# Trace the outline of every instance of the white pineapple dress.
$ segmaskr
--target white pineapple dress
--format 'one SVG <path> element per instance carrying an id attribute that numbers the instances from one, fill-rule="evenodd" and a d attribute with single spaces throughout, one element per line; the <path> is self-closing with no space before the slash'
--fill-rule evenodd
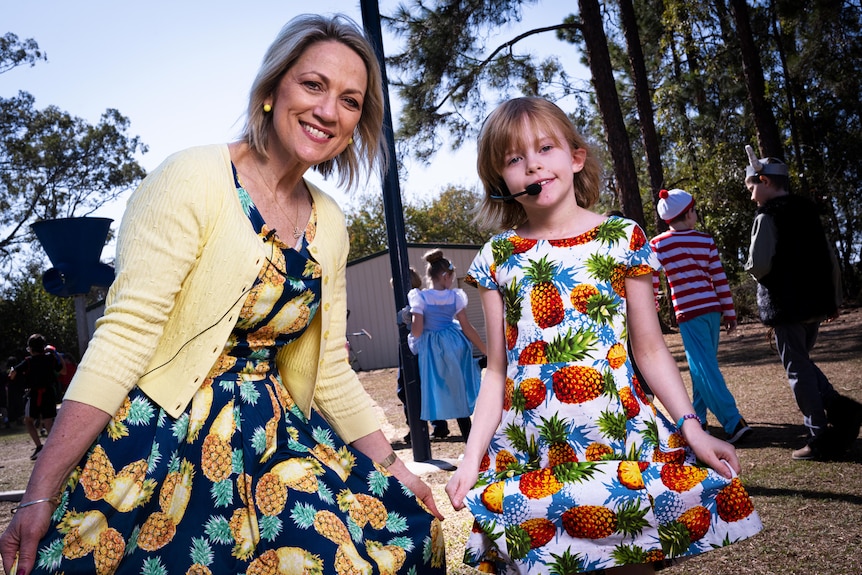
<path id="1" fill-rule="evenodd" d="M 275 359 L 278 349 L 300 337 L 319 307 L 321 269 L 306 249 L 316 232 L 316 209 L 312 213 L 300 251 L 288 248 L 267 226 L 239 181 L 237 191 L 257 234 L 273 247 L 218 361 L 183 415 L 173 420 L 136 388 L 73 474 L 39 548 L 36 573 L 162 575 L 214 573 L 260 575 L 283 573 L 331 574 L 352 573 L 444 573 L 445 562 L 441 525 L 397 480 L 360 453 L 345 445 L 316 411 L 306 420 L 279 380 Z"/>
<path id="2" fill-rule="evenodd" d="M 494 236 L 479 252 L 468 272 L 468 282 L 499 291 L 504 299 L 508 366 L 502 422 L 492 439 L 476 485 L 465 499 L 476 520 L 465 553 L 465 562 L 490 572 L 531 574 L 592 572 L 632 563 L 663 564 L 745 539 L 762 530 L 760 520 L 739 478 L 728 480 L 709 469 L 698 465 L 678 430 L 648 400 L 634 374 L 627 353 L 625 277 L 649 274 L 659 266 L 640 227 L 628 219 L 613 217 L 578 237 L 555 240 L 522 239 L 512 230 Z"/>

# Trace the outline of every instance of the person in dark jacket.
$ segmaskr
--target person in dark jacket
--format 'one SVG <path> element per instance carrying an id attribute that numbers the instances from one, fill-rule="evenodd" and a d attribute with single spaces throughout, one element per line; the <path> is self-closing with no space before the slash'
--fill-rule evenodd
<path id="1" fill-rule="evenodd" d="M 9 374 L 10 379 L 15 380 L 19 375 L 26 378 L 27 399 L 25 409 L 24 422 L 27 430 L 36 445 L 30 459 L 35 460 L 42 449 L 42 442 L 35 422 L 41 420 L 43 426 L 49 434 L 57 413 L 57 403 L 61 400 L 57 393 L 58 389 L 57 374 L 63 369 L 63 363 L 56 351 L 52 349 L 46 349 L 47 345 L 44 337 L 40 334 L 33 334 L 28 339 L 27 347 L 29 355 L 21 362 L 13 367 Z"/>
<path id="2" fill-rule="evenodd" d="M 775 158 L 758 159 L 750 146 L 746 146 L 749 162 L 744 183 L 758 206 L 752 229 L 749 256 L 744 268 L 758 281 L 757 302 L 762 323 L 773 328 L 776 345 L 809 434 L 806 445 L 792 452 L 792 459 L 821 460 L 839 457 L 846 452 L 858 436 L 862 419 L 862 404 L 839 394 L 809 355 L 816 341 L 821 321 L 837 317 L 841 298 L 840 273 L 834 253 L 827 240 L 816 205 L 808 199 L 791 194 L 788 166 Z"/>

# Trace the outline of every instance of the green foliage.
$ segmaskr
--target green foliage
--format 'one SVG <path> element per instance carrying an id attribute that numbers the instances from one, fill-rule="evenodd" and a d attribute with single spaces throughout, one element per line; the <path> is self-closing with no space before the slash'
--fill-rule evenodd
<path id="1" fill-rule="evenodd" d="M 475 192 L 455 186 L 449 186 L 440 193 L 438 197 L 428 201 L 420 201 L 414 204 L 405 203 L 403 207 L 406 241 L 413 243 L 482 244 L 489 238 L 472 223 L 473 213 L 481 197 Z M 346 210 L 347 225 L 350 238 L 350 259 L 356 259 L 385 250 L 388 246 L 382 197 L 368 195 L 359 199 L 359 207 Z"/>
<path id="2" fill-rule="evenodd" d="M 501 98 L 539 94 L 574 110 L 576 125 L 592 142 L 602 142 L 596 151 L 602 157 L 608 178 L 598 212 L 614 208 L 617 179 L 607 160 L 605 131 L 593 91 L 574 79 L 573 65 L 585 61 L 578 3 L 442 1 L 402 4 L 387 21 L 389 28 L 405 40 L 401 52 L 388 58 L 389 72 L 404 102 L 400 119 L 399 150 L 427 162 L 447 137 L 454 148 L 474 139 L 485 115 Z M 751 222 L 756 208 L 743 184 L 744 145 L 757 145 L 759 137 L 742 66 L 741 49 L 732 12 L 727 0 L 712 2 L 681 0 L 647 0 L 634 3 L 651 93 L 666 188 L 681 187 L 693 193 L 700 209 L 701 228 L 715 236 L 726 269 L 741 287 L 748 280 L 741 267 L 746 258 Z M 765 82 L 764 97 L 775 119 L 793 179 L 794 191 L 817 201 L 841 262 L 846 294 L 859 293 L 862 243 L 862 166 L 857 157 L 862 144 L 862 7 L 858 2 L 800 2 L 781 0 L 748 4 L 751 27 Z M 602 3 L 602 12 L 619 99 L 636 165 L 643 205 L 653 205 L 631 74 L 631 65 L 622 32 L 617 0 Z M 563 43 L 553 59 L 544 61 L 519 49 L 522 38 L 540 34 Z M 552 25 L 515 34 L 507 24 L 519 21 L 522 8 L 540 9 Z M 645 217 L 649 234 L 655 233 L 651 216 Z"/>
<path id="3" fill-rule="evenodd" d="M 146 173 L 133 157 L 138 153 L 145 153 L 147 149 L 138 138 L 128 136 L 129 120 L 114 109 L 105 110 L 98 124 L 93 125 L 54 106 L 37 109 L 33 95 L 20 91 L 15 97 L 0 99 L 0 211 L 3 217 L 0 226 L 0 265 L 6 266 L 6 279 L 16 276 L 21 258 L 36 257 L 30 247 L 37 244 L 29 226 L 34 222 L 46 219 L 86 216 L 137 184 Z M 0 74 L 22 64 L 34 65 L 37 60 L 44 58 L 34 40 L 19 42 L 16 36 L 8 33 L 0 42 Z"/>
<path id="4" fill-rule="evenodd" d="M 11 355 L 23 356 L 27 339 L 33 333 L 40 333 L 45 336 L 47 341 L 61 351 L 68 352 L 74 356 L 78 355 L 77 325 L 73 299 L 69 298 L 61 298 L 47 293 L 42 286 L 40 279 L 30 276 L 13 280 L 0 301 L 0 358 L 4 359 Z"/>

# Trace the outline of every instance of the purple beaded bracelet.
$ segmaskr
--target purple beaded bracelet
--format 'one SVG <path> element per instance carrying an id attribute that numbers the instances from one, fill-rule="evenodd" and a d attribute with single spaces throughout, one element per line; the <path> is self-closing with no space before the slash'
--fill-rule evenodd
<path id="1" fill-rule="evenodd" d="M 682 426 L 685 420 L 692 419 L 697 420 L 699 424 L 703 425 L 703 423 L 697 415 L 693 413 L 688 413 L 690 414 L 686 414 L 679 418 L 676 425 L 678 429 L 682 430 Z"/>

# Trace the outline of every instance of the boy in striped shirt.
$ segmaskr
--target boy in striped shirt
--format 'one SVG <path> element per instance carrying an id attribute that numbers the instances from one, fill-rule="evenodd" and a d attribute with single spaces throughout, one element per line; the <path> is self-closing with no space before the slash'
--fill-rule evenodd
<path id="1" fill-rule="evenodd" d="M 671 229 L 651 239 L 650 244 L 661 263 L 669 283 L 674 310 L 684 345 L 693 386 L 693 404 L 698 417 L 705 426 L 707 409 L 714 414 L 722 426 L 730 443 L 736 443 L 752 431 L 740 414 L 733 396 L 728 389 L 718 365 L 717 356 L 721 324 L 731 333 L 736 329 L 736 315 L 727 279 L 713 237 L 694 229 L 697 222 L 697 214 L 692 196 L 682 189 L 661 190 L 657 208 L 659 215 Z M 658 295 L 660 281 L 658 271 L 653 276 L 654 289 Z"/>

